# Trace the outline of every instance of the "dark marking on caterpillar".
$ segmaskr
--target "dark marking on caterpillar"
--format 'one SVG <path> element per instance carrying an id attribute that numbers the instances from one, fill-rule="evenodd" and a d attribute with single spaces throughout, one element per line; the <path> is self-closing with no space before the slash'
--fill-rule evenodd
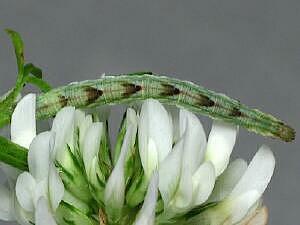
<path id="1" fill-rule="evenodd" d="M 88 104 L 90 104 L 94 103 L 97 99 L 103 95 L 103 91 L 93 87 L 88 86 L 90 87 L 86 87 L 85 90 L 85 92 L 87 96 L 87 100 Z"/>
<path id="2" fill-rule="evenodd" d="M 142 87 L 139 85 L 134 84 L 130 83 L 125 83 L 121 85 L 124 87 L 125 87 L 125 92 L 124 90 L 123 96 L 128 97 L 142 90 Z"/>
<path id="3" fill-rule="evenodd" d="M 200 93 L 197 103 L 198 105 L 207 107 L 211 107 L 215 105 L 215 102 L 208 97 L 204 95 L 201 95 Z"/>
<path id="4" fill-rule="evenodd" d="M 163 86 L 163 90 L 160 94 L 164 96 L 173 96 L 177 95 L 181 93 L 180 89 L 179 89 L 176 87 L 172 85 L 168 84 L 161 84 L 162 88 Z"/>
<path id="5" fill-rule="evenodd" d="M 59 98 L 59 103 L 61 107 L 63 107 L 67 106 L 68 102 L 68 98 L 62 95 L 60 95 Z"/>
<path id="6" fill-rule="evenodd" d="M 243 116 L 243 113 L 238 109 L 240 108 L 234 107 L 231 112 L 230 115 L 230 116 L 239 117 Z"/>

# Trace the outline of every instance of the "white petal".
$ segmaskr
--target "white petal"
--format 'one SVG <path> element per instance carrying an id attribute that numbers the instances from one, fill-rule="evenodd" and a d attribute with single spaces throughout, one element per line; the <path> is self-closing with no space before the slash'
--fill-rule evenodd
<path id="1" fill-rule="evenodd" d="M 206 137 L 205 132 L 201 123 L 197 116 L 186 110 L 182 109 L 180 110 L 179 123 L 180 137 L 185 136 L 184 148 L 184 152 L 186 160 L 188 160 L 189 163 L 193 174 L 196 171 L 203 159 L 204 153 L 205 148 L 206 150 Z"/>
<path id="2" fill-rule="evenodd" d="M 56 225 L 56 222 L 53 215 L 52 214 L 50 210 L 47 202 L 45 198 L 43 197 L 42 197 L 38 200 L 37 207 L 37 208 L 35 212 L 35 224 L 38 225 Z"/>
<path id="3" fill-rule="evenodd" d="M 149 156 L 153 155 L 151 154 L 149 147 L 153 148 L 155 146 L 156 151 L 158 155 L 158 161 L 162 162 L 171 150 L 172 148 L 173 131 L 172 130 L 172 122 L 170 117 L 168 113 L 161 103 L 160 104 L 157 100 L 149 99 L 143 103 L 140 115 L 140 118 L 138 130 L 139 144 L 139 148 L 142 164 L 148 175 L 152 174 L 152 171 L 147 171 L 147 164 L 149 164 Z M 152 164 L 157 164 L 157 162 L 150 162 Z M 151 139 L 153 143 L 148 143 Z"/>
<path id="4" fill-rule="evenodd" d="M 15 195 L 13 198 L 14 202 L 13 200 L 14 207 L 15 219 L 18 223 L 18 224 L 25 225 L 33 225 L 31 224 L 35 221 L 34 220 L 33 216 L 34 217 L 32 212 L 27 212 L 22 208 L 17 199 Z"/>
<path id="5" fill-rule="evenodd" d="M 155 219 L 155 211 L 156 203 L 158 195 L 158 176 L 157 172 L 154 172 L 151 179 L 143 205 L 139 213 L 138 214 L 136 219 L 133 225 L 154 225 Z"/>
<path id="6" fill-rule="evenodd" d="M 49 177 L 49 188 L 48 186 L 49 194 L 49 200 L 51 204 L 52 210 L 55 211 L 59 205 L 64 195 L 64 186 L 62 181 L 60 177 L 56 168 L 52 162 L 50 166 Z"/>
<path id="7" fill-rule="evenodd" d="M 177 190 L 174 197 L 174 203 L 175 209 L 180 210 L 178 211 L 186 210 L 191 206 L 193 198 L 193 187 L 192 172 L 190 166 L 187 164 L 182 164 L 180 178 Z"/>
<path id="8" fill-rule="evenodd" d="M 36 184 L 33 196 L 34 207 L 38 206 L 37 205 L 37 203 L 41 196 L 42 197 L 46 197 L 44 198 L 48 199 L 48 180 L 46 176 L 44 179 L 36 183 Z"/>
<path id="9" fill-rule="evenodd" d="M 271 179 L 275 166 L 275 159 L 273 154 L 269 147 L 263 145 L 258 151 L 254 157 L 249 165 L 247 170 L 233 190 L 230 196 L 237 196 L 252 190 L 256 190 L 258 194 L 258 199 L 262 195 Z"/>
<path id="10" fill-rule="evenodd" d="M 20 204 L 26 211 L 33 212 L 34 208 L 34 197 L 35 193 L 36 183 L 34 179 L 31 174 L 27 172 L 24 172 L 18 177 L 16 185 L 16 195 L 18 200 Z"/>
<path id="11" fill-rule="evenodd" d="M 52 132 L 43 132 L 34 138 L 29 148 L 28 156 L 28 160 L 29 170 L 33 177 L 38 181 L 39 181 L 48 177 L 50 160 L 50 140 L 52 136 Z"/>
<path id="12" fill-rule="evenodd" d="M 13 198 L 11 191 L 6 187 L 4 185 L 0 185 L 0 200 L 1 198 L 0 205 L 0 218 L 1 220 L 10 221 L 14 220 L 14 214 L 13 201 L 12 197 Z"/>
<path id="13" fill-rule="evenodd" d="M 86 203 L 79 199 L 67 190 L 65 190 L 63 198 L 63 201 L 69 204 L 74 206 L 76 208 L 82 212 L 86 214 L 90 213 L 90 207 L 88 203 Z"/>
<path id="14" fill-rule="evenodd" d="M 209 162 L 204 162 L 199 168 L 193 176 L 193 200 L 194 206 L 197 206 L 202 204 L 207 200 L 211 193 L 214 187 L 215 181 L 215 173 L 214 166 Z"/>
<path id="15" fill-rule="evenodd" d="M 183 211 L 190 208 L 193 200 L 193 178 L 192 178 L 196 164 L 201 163 L 198 161 L 193 159 L 193 157 L 199 157 L 198 152 L 194 151 L 193 147 L 198 147 L 188 142 L 192 141 L 196 141 L 191 138 L 193 136 L 190 132 L 196 132 L 195 130 L 193 131 L 191 128 L 193 125 L 189 123 L 188 118 L 184 129 L 182 130 L 186 131 L 181 135 L 183 142 L 183 151 L 181 159 L 181 171 L 179 183 L 174 198 L 174 202 L 175 210 Z M 187 116 L 192 116 L 188 112 Z M 193 156 L 194 153 L 197 156 Z"/>
<path id="16" fill-rule="evenodd" d="M 232 162 L 229 165 L 225 171 L 218 178 L 215 185 L 213 192 L 210 197 L 208 201 L 211 202 L 217 202 L 222 200 L 231 193 L 233 189 L 245 172 L 247 168 L 247 162 L 246 162 L 242 159 L 237 159 Z"/>
<path id="17" fill-rule="evenodd" d="M 124 203 L 125 195 L 125 182 L 124 173 L 124 169 L 125 168 L 120 165 L 124 163 L 119 163 L 119 165 L 117 164 L 111 174 L 106 185 L 105 190 L 105 204 L 107 208 L 119 209 L 123 207 Z"/>
<path id="18" fill-rule="evenodd" d="M 86 115 L 88 116 L 85 116 L 83 120 L 78 123 L 80 123 L 79 126 L 79 140 L 80 150 L 83 151 L 84 142 L 86 133 L 89 127 L 92 125 L 93 121 L 92 116 L 90 115 Z"/>
<path id="19" fill-rule="evenodd" d="M 103 175 L 97 172 L 100 170 L 99 165 L 98 157 L 96 155 L 91 161 L 89 164 L 89 169 L 86 171 L 87 177 L 90 183 L 94 185 L 98 185 L 99 181 L 98 183 L 99 178 L 102 179 L 104 179 Z"/>
<path id="20" fill-rule="evenodd" d="M 21 100 L 17 105 L 12 115 L 11 122 L 11 140 L 15 143 L 20 145 L 26 148 L 28 148 L 32 140 L 36 135 L 36 121 L 35 117 L 36 105 L 36 95 L 34 94 L 29 94 L 22 98 Z"/>
<path id="21" fill-rule="evenodd" d="M 126 126 L 128 127 L 132 125 L 133 126 L 133 130 L 136 131 L 133 133 L 136 133 L 138 122 L 138 118 L 136 113 L 134 109 L 130 108 L 127 109 L 126 120 Z M 135 141 L 135 136 L 134 139 Z"/>
<path id="22" fill-rule="evenodd" d="M 95 123 L 94 123 L 87 129 L 84 141 L 83 148 L 83 159 L 86 170 L 87 171 L 89 171 L 90 167 L 90 164 L 93 158 L 98 154 L 100 147 L 101 138 L 103 130 L 103 123 L 97 122 Z"/>
<path id="23" fill-rule="evenodd" d="M 171 152 L 161 164 L 159 168 L 159 188 L 162 198 L 164 202 L 164 206 L 167 207 L 177 189 L 181 173 L 181 162 L 183 151 L 183 141 L 182 139 L 176 144 Z"/>
<path id="24" fill-rule="evenodd" d="M 255 190 L 251 190 L 240 195 L 232 198 L 227 199 L 220 205 L 224 204 L 223 208 L 224 207 L 225 207 L 229 209 L 230 215 L 229 213 L 231 223 L 234 224 L 242 220 L 247 214 L 251 208 L 256 202 L 259 198 L 259 193 Z"/>
<path id="25" fill-rule="evenodd" d="M 257 199 L 259 195 L 257 191 L 253 190 L 242 194 L 236 197 L 228 197 L 226 198 L 215 206 L 209 208 L 188 221 L 188 224 L 219 225 L 229 225 L 236 224 L 247 215 L 253 206 L 257 204 Z"/>
<path id="26" fill-rule="evenodd" d="M 180 110 L 178 107 L 170 105 L 165 105 L 165 107 L 169 114 L 171 119 L 172 119 L 173 139 L 173 143 L 177 143 L 179 141 L 180 137 L 180 131 L 179 127 L 180 125 L 179 118 Z"/>
<path id="27" fill-rule="evenodd" d="M 143 158 L 142 156 L 140 157 L 144 159 L 142 161 L 141 159 L 145 174 L 148 179 L 150 179 L 152 172 L 158 168 L 159 161 L 158 158 L 159 158 L 158 154 L 157 150 L 158 151 L 157 147 L 153 139 L 151 138 L 150 137 L 148 141 L 147 152 L 146 150 L 143 154 Z"/>
<path id="28" fill-rule="evenodd" d="M 207 146 L 206 159 L 207 161 L 211 161 L 214 164 L 216 172 L 216 176 L 219 176 L 226 168 L 229 162 L 230 156 L 233 149 L 235 143 L 238 130 L 239 129 L 235 126 L 219 121 L 214 121 L 212 127 L 208 140 Z"/>
<path id="29" fill-rule="evenodd" d="M 137 131 L 137 118 L 134 110 L 128 108 L 127 113 L 127 127 L 124 139 L 122 145 L 120 155 L 116 164 L 107 182 L 105 189 L 105 202 L 106 206 L 111 207 L 115 209 L 120 209 L 123 207 L 125 196 L 125 170 L 124 166 L 127 154 L 132 148 L 134 144 Z"/>
<path id="30" fill-rule="evenodd" d="M 55 144 L 52 156 L 57 159 L 63 158 L 64 153 L 66 145 L 72 143 L 73 139 L 74 131 L 75 111 L 75 107 L 65 107 L 58 112 L 53 122 L 52 130 L 55 134 Z"/>
<path id="31" fill-rule="evenodd" d="M 76 109 L 75 112 L 75 125 L 76 127 L 80 127 L 80 126 L 83 122 L 86 116 L 84 111 Z"/>

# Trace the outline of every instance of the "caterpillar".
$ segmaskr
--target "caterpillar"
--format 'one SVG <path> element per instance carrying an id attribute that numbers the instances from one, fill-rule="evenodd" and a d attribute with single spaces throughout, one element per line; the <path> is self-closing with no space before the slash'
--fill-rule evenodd
<path id="1" fill-rule="evenodd" d="M 287 142 L 292 142 L 295 138 L 295 130 L 282 121 L 269 114 L 260 111 L 256 109 L 252 109 L 236 100 L 230 98 L 223 94 L 217 93 L 200 86 L 193 83 L 151 73 L 152 72 L 141 72 L 139 73 L 114 75 L 105 76 L 96 80 L 90 80 L 79 82 L 75 82 L 65 86 L 50 90 L 50 91 L 37 96 L 37 109 L 36 114 L 38 119 L 44 119 L 53 116 L 62 108 L 66 106 L 74 106 L 78 108 L 97 107 L 95 106 L 129 103 L 139 100 L 144 100 L 150 98 L 156 99 L 165 104 L 173 105 L 184 108 L 195 113 L 208 116 L 216 120 L 220 120 L 240 126 L 248 130 L 264 136 L 280 139 Z"/>

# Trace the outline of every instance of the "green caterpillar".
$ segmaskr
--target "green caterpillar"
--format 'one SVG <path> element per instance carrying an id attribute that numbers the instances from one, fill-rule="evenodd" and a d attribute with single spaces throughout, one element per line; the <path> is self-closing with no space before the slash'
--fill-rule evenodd
<path id="1" fill-rule="evenodd" d="M 40 88 L 44 93 L 37 96 L 37 119 L 43 119 L 48 118 L 53 116 L 62 108 L 66 106 L 74 106 L 78 108 L 82 108 L 93 107 L 108 104 L 112 104 L 128 103 L 149 98 L 157 99 L 163 103 L 185 108 L 193 112 L 208 116 L 214 119 L 220 120 L 238 125 L 261 135 L 280 139 L 289 142 L 295 139 L 295 131 L 290 127 L 281 121 L 270 115 L 255 109 L 251 109 L 238 101 L 221 94 L 214 92 L 190 82 L 152 74 L 151 72 L 144 72 L 114 76 L 106 76 L 97 80 L 72 83 L 66 86 L 53 89 L 42 79 L 42 71 L 31 63 L 25 64 L 23 42 L 19 34 L 12 30 L 6 30 L 14 45 L 18 68 L 18 75 L 16 85 L 7 95 L 0 98 L 0 128 L 9 123 L 14 107 L 15 100 L 25 84 L 31 83 Z"/>
<path id="2" fill-rule="evenodd" d="M 66 106 L 74 106 L 78 108 L 83 108 L 92 107 L 109 104 L 111 105 L 123 103 L 128 103 L 149 98 L 156 99 L 165 104 L 174 105 L 181 107 L 196 113 L 208 116 L 214 119 L 219 120 L 238 125 L 256 133 L 274 138 L 278 138 L 288 142 L 294 140 L 295 136 L 295 131 L 290 127 L 271 115 L 262 112 L 256 109 L 251 109 L 238 101 L 230 98 L 222 94 L 217 93 L 187 81 L 183 81 L 163 76 L 155 75 L 149 72 L 139 73 L 115 76 L 106 76 L 100 79 L 73 83 L 66 86 L 54 89 L 37 97 L 37 118 L 42 119 L 48 118 L 55 115 L 60 109 Z"/>

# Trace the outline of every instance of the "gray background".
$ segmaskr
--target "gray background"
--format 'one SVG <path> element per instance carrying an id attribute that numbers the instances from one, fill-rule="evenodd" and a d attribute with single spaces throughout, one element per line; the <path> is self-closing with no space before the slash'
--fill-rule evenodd
<path id="1" fill-rule="evenodd" d="M 300 49 L 299 41 L 300 37 L 300 4 L 298 0 L 255 0 L 247 1 L 229 0 L 225 1 L 207 0 L 180 1 L 174 0 L 145 1 L 141 0 L 127 1 L 102 1 L 98 0 L 72 1 L 53 0 L 49 1 L 20 0 L 0 0 L 0 29 L 13 28 L 22 34 L 26 47 L 26 59 L 43 68 L 48 81 L 54 85 L 62 85 L 75 80 L 93 79 L 99 77 L 101 73 L 121 73 L 145 70 L 149 70 L 192 81 L 214 90 L 236 97 L 244 103 L 274 114 L 289 122 L 299 131 L 300 125 L 299 121 Z M 270 209 L 270 225 L 294 225 L 299 224 L 300 149 L 296 142 L 288 144 L 251 134 L 242 129 L 233 155 L 250 159 L 261 144 L 267 144 L 271 146 L 277 158 L 277 167 L 272 181 L 265 195 L 265 201 Z M 16 67 L 11 44 L 4 32 L 0 32 L 0 88 L 2 92 L 14 84 Z M 121 117 L 121 109 L 115 109 L 114 118 Z M 208 128 L 211 121 L 203 117 L 205 123 Z M 113 127 L 117 126 L 115 120 Z"/>

